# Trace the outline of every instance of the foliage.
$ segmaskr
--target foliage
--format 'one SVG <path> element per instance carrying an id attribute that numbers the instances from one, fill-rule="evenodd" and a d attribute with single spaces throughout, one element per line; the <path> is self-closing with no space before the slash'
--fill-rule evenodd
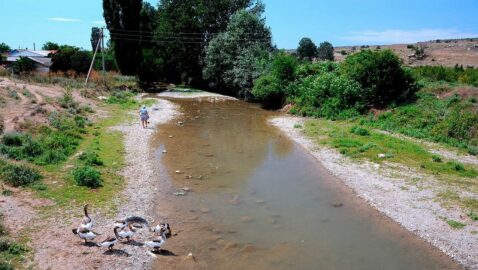
<path id="1" fill-rule="evenodd" d="M 0 43 L 0 53 L 10 52 L 9 51 L 11 50 L 10 46 L 5 43 L 1 42 L 3 43 Z"/>
<path id="2" fill-rule="evenodd" d="M 91 41 L 92 50 L 93 52 L 97 50 L 96 49 L 101 38 L 101 29 L 98 27 L 92 27 L 91 32 L 90 43 Z M 99 49 L 98 51 L 100 51 Z"/>
<path id="3" fill-rule="evenodd" d="M 400 59 L 390 50 L 382 50 L 378 51 L 364 50 L 348 57 L 341 66 L 341 72 L 346 76 L 360 84 L 363 90 L 362 94 L 367 107 L 374 107 L 383 108 L 393 102 L 404 100 L 410 97 L 416 92 L 417 88 L 415 81 L 410 70 L 402 67 Z"/>
<path id="4" fill-rule="evenodd" d="M 295 57 L 284 52 L 279 52 L 273 56 L 272 64 L 266 73 L 257 79 L 254 85 L 252 92 L 256 99 L 262 103 L 267 108 L 278 108 L 282 106 L 285 100 L 287 85 L 292 82 L 295 78 L 298 66 L 298 62 Z"/>
<path id="5" fill-rule="evenodd" d="M 125 75 L 136 75 L 139 56 L 140 43 L 139 40 L 141 36 L 136 34 L 141 32 L 140 23 L 141 19 L 140 14 L 142 7 L 142 0 L 103 0 L 103 13 L 106 24 L 111 36 L 112 43 L 114 48 L 116 61 L 121 72 Z"/>
<path id="6" fill-rule="evenodd" d="M 331 72 L 326 72 L 318 75 L 306 77 L 293 86 L 291 102 L 295 103 L 291 113 L 307 116 L 322 117 L 337 119 L 341 119 L 359 115 L 364 109 L 361 93 L 362 89 L 358 83 L 344 76 Z"/>
<path id="7" fill-rule="evenodd" d="M 357 125 L 356 125 L 352 127 L 350 131 L 351 133 L 361 136 L 369 136 L 370 134 L 370 132 L 366 129 Z"/>
<path id="8" fill-rule="evenodd" d="M 271 37 L 271 30 L 265 26 L 265 20 L 250 11 L 242 10 L 234 13 L 224 33 L 220 34 L 211 40 L 206 50 L 205 62 L 203 72 L 204 78 L 210 81 L 210 86 L 216 88 L 223 89 L 229 93 L 237 96 L 242 87 L 246 87 L 243 90 L 248 92 L 252 87 L 253 81 L 258 78 L 263 68 L 260 63 L 261 59 L 267 59 L 267 53 L 272 50 Z M 249 32 L 243 32 L 245 28 Z"/>
<path id="9" fill-rule="evenodd" d="M 460 222 L 453 220 L 447 220 L 448 225 L 455 229 L 461 229 L 465 227 L 467 225 Z"/>
<path id="10" fill-rule="evenodd" d="M 26 57 L 20 57 L 20 59 L 14 62 L 12 65 L 13 72 L 16 74 L 21 74 L 28 73 L 34 70 L 35 70 L 35 62 L 32 60 Z"/>
<path id="11" fill-rule="evenodd" d="M 0 174 L 0 178 L 8 184 L 15 187 L 24 186 L 28 185 L 40 180 L 42 177 L 39 172 L 35 169 L 33 169 L 24 165 L 7 164 L 1 168 Z"/>
<path id="12" fill-rule="evenodd" d="M 330 43 L 326 41 L 320 44 L 317 50 L 317 54 L 319 59 L 322 60 L 326 60 L 333 61 L 334 59 L 334 48 L 331 43 Z"/>
<path id="13" fill-rule="evenodd" d="M 85 164 L 91 166 L 100 166 L 104 165 L 104 163 L 96 152 L 92 151 L 86 151 L 88 152 L 84 152 L 79 156 L 79 160 L 83 162 Z"/>
<path id="14" fill-rule="evenodd" d="M 317 57 L 318 55 L 318 49 L 314 42 L 309 38 L 303 37 L 300 41 L 297 50 L 298 57 L 301 59 L 305 59 L 312 60 L 312 59 Z"/>
<path id="15" fill-rule="evenodd" d="M 413 74 L 417 80 L 424 80 L 428 82 L 441 82 L 458 83 L 469 84 L 474 86 L 478 86 L 478 69 L 473 68 L 469 68 L 463 69 L 463 67 L 456 66 L 452 68 L 453 67 L 433 66 L 420 66 L 412 69 Z"/>
<path id="16" fill-rule="evenodd" d="M 75 181 L 79 186 L 86 186 L 94 189 L 102 186 L 101 173 L 92 167 L 87 165 L 85 166 L 76 167 L 73 171 L 72 174 Z"/>
<path id="17" fill-rule="evenodd" d="M 59 44 L 52 42 L 47 42 L 42 46 L 42 50 L 59 50 L 60 48 Z"/>
<path id="18" fill-rule="evenodd" d="M 362 120 L 365 124 L 385 130 L 401 133 L 405 135 L 421 139 L 426 139 L 447 144 L 453 146 L 469 149 L 478 146 L 478 135 L 476 131 L 478 128 L 478 104 L 471 103 L 464 100 L 457 96 L 453 96 L 443 99 L 439 99 L 432 93 L 427 93 L 419 92 L 417 102 L 397 107 L 388 112 L 382 114 L 377 118 L 372 117 Z"/>
<path id="19" fill-rule="evenodd" d="M 76 47 L 67 45 L 62 45 L 56 53 L 52 57 L 52 64 L 50 68 L 53 72 L 58 71 L 66 72 L 72 70 L 79 74 L 87 74 L 91 61 L 92 57 L 91 52 L 83 51 Z"/>

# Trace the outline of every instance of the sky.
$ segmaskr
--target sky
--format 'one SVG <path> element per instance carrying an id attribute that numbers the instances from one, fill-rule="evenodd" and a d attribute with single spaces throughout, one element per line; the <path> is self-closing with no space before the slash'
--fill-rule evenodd
<path id="1" fill-rule="evenodd" d="M 266 23 L 272 30 L 274 43 L 280 48 L 292 49 L 297 47 L 299 40 L 303 37 L 309 37 L 318 44 L 323 41 L 330 41 L 334 46 L 357 45 L 369 45 L 405 43 L 438 39 L 478 37 L 478 0 L 293 0 L 263 0 L 266 5 Z M 91 27 L 104 25 L 102 14 L 102 0 L 0 0 L 0 42 L 5 42 L 13 48 L 32 48 L 35 42 L 37 50 L 47 41 L 73 45 L 91 50 L 90 39 Z M 146 0 L 155 6 L 158 0 Z"/>

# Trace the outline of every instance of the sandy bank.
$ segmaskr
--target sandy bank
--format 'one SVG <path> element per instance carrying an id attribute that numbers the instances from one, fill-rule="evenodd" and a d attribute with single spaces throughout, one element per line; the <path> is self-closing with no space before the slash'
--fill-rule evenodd
<path id="1" fill-rule="evenodd" d="M 370 162 L 356 162 L 339 154 L 336 150 L 317 145 L 304 135 L 300 129 L 294 128 L 294 124 L 303 124 L 305 118 L 287 117 L 271 118 L 270 123 L 280 129 L 291 139 L 303 147 L 310 153 L 332 174 L 340 179 L 348 186 L 354 190 L 357 195 L 407 229 L 424 239 L 444 252 L 466 267 L 472 269 L 478 269 L 478 250 L 476 246 L 478 239 L 475 233 L 478 229 L 476 222 L 469 222 L 468 217 L 461 210 L 453 208 L 446 209 L 433 199 L 437 196 L 431 188 L 420 188 L 414 185 L 410 185 L 408 181 L 417 176 L 432 181 L 429 176 L 424 176 L 408 168 L 399 167 L 388 164 L 381 165 Z M 446 223 L 445 219 L 468 221 L 466 227 L 462 229 L 453 229 Z"/>

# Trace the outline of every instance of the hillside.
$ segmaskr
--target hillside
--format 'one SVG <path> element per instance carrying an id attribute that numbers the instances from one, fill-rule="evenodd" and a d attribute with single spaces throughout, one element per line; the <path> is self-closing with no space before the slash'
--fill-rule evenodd
<path id="1" fill-rule="evenodd" d="M 478 67 L 478 38 L 471 39 L 441 40 L 436 40 L 423 42 L 419 42 L 414 44 L 375 45 L 369 46 L 343 46 L 335 48 L 335 59 L 341 62 L 346 56 L 365 48 L 375 49 L 378 47 L 383 49 L 386 48 L 392 49 L 405 63 L 413 66 L 436 65 L 449 66 L 461 65 L 464 67 L 471 66 Z M 415 52 L 414 48 L 420 48 L 421 46 L 424 50 L 425 55 L 422 60 L 414 57 Z M 344 55 L 342 51 L 345 51 L 346 55 Z"/>

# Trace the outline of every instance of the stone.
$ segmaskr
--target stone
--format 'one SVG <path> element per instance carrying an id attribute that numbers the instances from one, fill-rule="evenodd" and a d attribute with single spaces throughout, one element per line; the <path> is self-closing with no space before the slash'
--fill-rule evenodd
<path id="1" fill-rule="evenodd" d="M 170 135 L 167 137 L 172 138 L 173 138 L 173 135 Z"/>
<path id="2" fill-rule="evenodd" d="M 210 208 L 202 208 L 201 207 L 200 212 L 204 214 L 209 213 L 210 213 Z"/>
<path id="3" fill-rule="evenodd" d="M 180 191 L 181 192 L 175 192 L 174 195 L 177 196 L 184 196 L 188 195 L 184 192 Z"/>
<path id="4" fill-rule="evenodd" d="M 167 153 L 167 150 L 163 150 L 162 152 L 163 154 Z"/>
<path id="5" fill-rule="evenodd" d="M 176 170 L 175 173 L 178 174 L 183 174 L 183 172 L 179 170 Z"/>
<path id="6" fill-rule="evenodd" d="M 244 223 L 249 223 L 253 221 L 254 219 L 250 216 L 242 216 L 241 218 L 240 216 L 240 221 Z"/>
<path id="7" fill-rule="evenodd" d="M 387 155 L 385 154 L 378 154 L 378 158 L 382 158 L 382 159 L 387 157 Z"/>
<path id="8" fill-rule="evenodd" d="M 259 204 L 264 204 L 265 202 L 265 201 L 261 199 L 258 199 L 254 201 Z"/>
<path id="9" fill-rule="evenodd" d="M 277 222 L 277 220 L 273 218 L 268 218 L 267 221 L 268 224 L 276 224 Z"/>
<path id="10" fill-rule="evenodd" d="M 343 206 L 343 203 L 339 202 L 334 202 L 336 203 L 332 203 L 331 206 L 337 208 L 339 208 Z"/>
<path id="11" fill-rule="evenodd" d="M 258 247 L 250 244 L 248 244 L 244 246 L 238 251 L 241 253 L 247 253 L 256 252 L 260 249 Z"/>

